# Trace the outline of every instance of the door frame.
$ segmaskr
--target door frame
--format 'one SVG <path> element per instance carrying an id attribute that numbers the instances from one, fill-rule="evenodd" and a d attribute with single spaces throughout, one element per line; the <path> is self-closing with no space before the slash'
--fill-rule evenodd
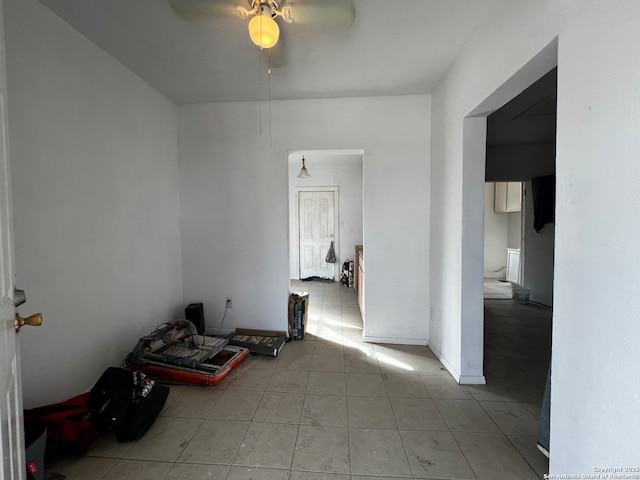
<path id="1" fill-rule="evenodd" d="M 460 372 L 456 372 L 459 384 L 486 384 L 484 373 L 484 311 L 483 288 L 484 244 L 484 193 L 486 154 L 486 131 L 487 117 L 527 88 L 558 65 L 558 41 L 556 37 L 517 72 L 509 78 L 463 119 L 463 162 L 462 166 L 463 176 L 462 216 L 464 224 L 462 230 L 461 271 L 461 285 Z"/>
<path id="2" fill-rule="evenodd" d="M 294 264 L 295 270 L 300 280 L 300 224 L 299 220 L 300 212 L 299 196 L 300 192 L 333 192 L 334 196 L 334 247 L 338 261 L 334 265 L 334 280 L 339 279 L 340 270 L 339 239 L 340 235 L 339 226 L 339 186 L 297 186 L 294 187 L 295 205 L 295 250 L 297 253 L 291 260 Z"/>

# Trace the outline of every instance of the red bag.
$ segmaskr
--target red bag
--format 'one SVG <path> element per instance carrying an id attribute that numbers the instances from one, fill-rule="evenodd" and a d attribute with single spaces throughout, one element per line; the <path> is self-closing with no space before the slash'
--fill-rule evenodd
<path id="1" fill-rule="evenodd" d="M 47 438 L 55 440 L 65 442 L 71 445 L 76 455 L 82 455 L 86 453 L 90 445 L 100 434 L 93 426 L 93 413 L 87 405 L 90 391 L 62 402 L 23 411 L 25 423 L 35 423 L 45 425 L 47 429 Z"/>

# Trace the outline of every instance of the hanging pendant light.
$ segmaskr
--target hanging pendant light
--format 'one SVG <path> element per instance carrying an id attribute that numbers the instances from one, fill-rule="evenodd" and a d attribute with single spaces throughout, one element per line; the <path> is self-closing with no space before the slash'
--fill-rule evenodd
<path id="1" fill-rule="evenodd" d="M 298 175 L 296 176 L 299 178 L 310 178 L 311 176 L 306 168 L 304 156 L 302 158 L 302 167 Z"/>
<path id="2" fill-rule="evenodd" d="M 256 45 L 262 48 L 271 48 L 278 42 L 280 30 L 278 25 L 272 17 L 271 9 L 268 4 L 263 4 L 259 6 L 259 10 L 255 16 L 250 21 L 248 27 L 251 39 Z"/>

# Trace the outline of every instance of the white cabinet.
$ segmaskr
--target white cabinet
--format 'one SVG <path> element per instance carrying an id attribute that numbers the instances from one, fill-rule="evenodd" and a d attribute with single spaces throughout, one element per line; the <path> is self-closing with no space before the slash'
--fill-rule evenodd
<path id="1" fill-rule="evenodd" d="M 495 182 L 495 190 L 494 209 L 495 213 L 504 213 L 521 211 L 522 195 L 522 182 Z"/>

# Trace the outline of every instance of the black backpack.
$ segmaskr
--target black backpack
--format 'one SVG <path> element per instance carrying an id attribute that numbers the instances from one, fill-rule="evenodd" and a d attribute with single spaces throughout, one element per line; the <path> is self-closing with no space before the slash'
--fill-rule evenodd
<path id="1" fill-rule="evenodd" d="M 133 371 L 115 367 L 109 367 L 102 375 L 91 391 L 88 403 L 89 407 L 95 411 L 93 419 L 95 428 L 100 431 L 107 430 L 114 431 L 119 442 L 134 440 L 141 438 L 151 426 L 162 410 L 169 393 L 169 388 L 156 382 L 141 372 Z"/>

